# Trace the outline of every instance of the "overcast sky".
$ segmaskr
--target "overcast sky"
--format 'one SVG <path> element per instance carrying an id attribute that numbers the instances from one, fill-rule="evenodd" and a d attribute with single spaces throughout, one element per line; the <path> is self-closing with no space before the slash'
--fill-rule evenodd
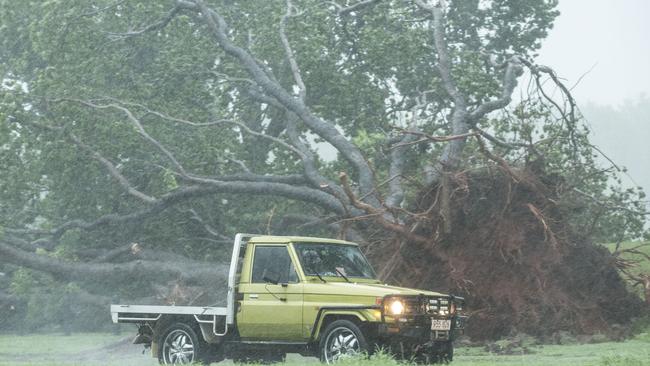
<path id="1" fill-rule="evenodd" d="M 573 93 L 592 130 L 591 140 L 618 164 L 629 168 L 629 173 L 621 175 L 626 186 L 643 186 L 646 193 L 650 193 L 650 91 L 650 0 L 560 0 L 559 7 L 561 14 L 549 36 L 543 43 L 538 62 L 553 67 L 559 75 L 567 80 L 567 85 L 573 85 L 584 75 Z M 600 160 L 604 165 L 608 165 L 604 158 Z"/>
<path id="2" fill-rule="evenodd" d="M 559 7 L 561 14 L 549 36 L 544 42 L 540 52 L 539 63 L 553 67 L 559 75 L 568 79 L 568 84 L 572 85 L 585 73 L 594 67 L 583 79 L 573 92 L 582 105 L 590 101 L 600 104 L 618 105 L 626 99 L 635 98 L 644 93 L 650 96 L 650 0 L 560 0 Z"/>

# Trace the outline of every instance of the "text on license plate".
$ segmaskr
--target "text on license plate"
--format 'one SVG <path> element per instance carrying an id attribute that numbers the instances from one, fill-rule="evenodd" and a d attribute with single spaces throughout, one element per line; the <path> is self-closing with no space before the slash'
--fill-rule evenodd
<path id="1" fill-rule="evenodd" d="M 440 320 L 432 319 L 431 324 L 431 330 L 450 330 L 451 326 L 451 320 Z"/>

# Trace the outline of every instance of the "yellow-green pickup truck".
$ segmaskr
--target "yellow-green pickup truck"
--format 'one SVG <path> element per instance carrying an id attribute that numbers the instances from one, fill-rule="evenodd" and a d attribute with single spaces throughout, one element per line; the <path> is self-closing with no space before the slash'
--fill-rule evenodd
<path id="1" fill-rule="evenodd" d="M 163 365 L 211 362 L 232 359 L 236 362 L 265 362 L 282 361 L 287 353 L 299 353 L 304 356 L 315 356 L 327 364 L 362 353 L 370 353 L 382 348 L 400 358 L 410 359 L 422 364 L 445 363 L 453 359 L 453 340 L 463 330 L 466 317 L 461 315 L 464 302 L 462 298 L 429 291 L 390 286 L 380 281 L 356 243 L 323 238 L 236 234 L 229 273 L 226 307 L 122 305 L 111 305 L 111 313 L 114 323 L 134 323 L 139 326 L 135 342 L 151 348 L 152 354 Z"/>

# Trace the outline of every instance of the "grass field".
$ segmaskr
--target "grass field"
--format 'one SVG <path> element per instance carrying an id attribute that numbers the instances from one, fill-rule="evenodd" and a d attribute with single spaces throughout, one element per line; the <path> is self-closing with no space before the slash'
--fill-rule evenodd
<path id="1" fill-rule="evenodd" d="M 46 366 L 99 365 L 117 366 L 154 365 L 158 364 L 147 354 L 142 354 L 142 347 L 130 345 L 130 336 L 126 334 L 120 336 L 101 334 L 78 334 L 72 336 L 46 335 L 14 336 L 10 335 L 0 335 L 0 366 Z M 501 365 L 544 366 L 548 365 L 569 366 L 650 366 L 650 332 L 642 333 L 631 339 L 624 342 L 575 345 L 546 345 L 531 348 L 532 354 L 503 356 L 488 353 L 481 347 L 457 348 L 454 366 L 492 366 Z M 369 360 L 351 360 L 341 364 L 351 366 L 390 366 L 399 364 L 382 355 Z M 315 359 L 300 357 L 296 355 L 289 355 L 286 365 L 317 364 Z"/>

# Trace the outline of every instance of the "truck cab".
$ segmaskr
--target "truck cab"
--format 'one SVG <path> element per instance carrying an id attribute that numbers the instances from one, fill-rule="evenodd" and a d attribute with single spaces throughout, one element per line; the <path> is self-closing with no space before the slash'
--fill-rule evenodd
<path id="1" fill-rule="evenodd" d="M 379 281 L 374 271 L 356 243 L 324 238 L 236 234 L 230 267 L 226 307 L 147 306 L 113 305 L 111 309 L 114 322 L 133 322 L 139 325 L 136 341 L 152 348 L 152 353 L 163 364 L 179 364 L 200 361 L 216 361 L 227 358 L 237 361 L 281 361 L 289 351 L 317 357 L 327 364 L 365 352 L 371 353 L 380 347 L 390 351 L 396 356 L 425 364 L 451 361 L 453 357 L 453 339 L 462 332 L 466 317 L 461 315 L 464 299 L 435 292 L 390 286 Z"/>

